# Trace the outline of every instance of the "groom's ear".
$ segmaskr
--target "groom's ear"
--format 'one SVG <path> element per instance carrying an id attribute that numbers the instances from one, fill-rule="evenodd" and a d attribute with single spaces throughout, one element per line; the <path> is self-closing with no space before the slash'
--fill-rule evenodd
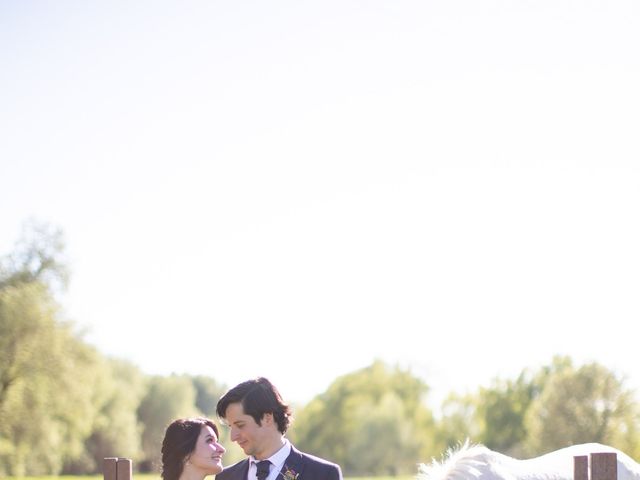
<path id="1" fill-rule="evenodd" d="M 261 420 L 261 424 L 264 425 L 272 425 L 274 424 L 274 420 L 273 413 L 265 413 L 262 418 Z"/>

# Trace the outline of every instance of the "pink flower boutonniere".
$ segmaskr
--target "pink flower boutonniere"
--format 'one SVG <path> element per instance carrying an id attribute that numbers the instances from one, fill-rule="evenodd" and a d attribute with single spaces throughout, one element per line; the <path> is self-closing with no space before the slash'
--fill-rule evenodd
<path id="1" fill-rule="evenodd" d="M 286 470 L 282 473 L 284 480 L 297 480 L 300 474 L 296 472 L 285 465 L 284 469 Z"/>

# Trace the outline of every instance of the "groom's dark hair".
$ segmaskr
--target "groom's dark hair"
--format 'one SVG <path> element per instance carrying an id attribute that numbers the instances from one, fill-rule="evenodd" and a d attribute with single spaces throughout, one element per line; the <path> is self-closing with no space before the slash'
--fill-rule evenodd
<path id="1" fill-rule="evenodd" d="M 233 403 L 242 403 L 244 413 L 253 417 L 257 424 L 261 426 L 261 420 L 265 414 L 269 413 L 273 414 L 274 420 L 278 426 L 278 430 L 283 434 L 287 431 L 292 419 L 292 413 L 290 407 L 285 404 L 277 388 L 267 379 L 263 377 L 259 377 L 239 384 L 226 392 L 217 403 L 216 410 L 218 417 L 225 419 L 227 407 Z"/>

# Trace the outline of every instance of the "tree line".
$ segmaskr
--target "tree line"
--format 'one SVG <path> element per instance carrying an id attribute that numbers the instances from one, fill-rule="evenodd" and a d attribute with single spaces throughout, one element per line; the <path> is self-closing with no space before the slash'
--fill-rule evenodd
<path id="1" fill-rule="evenodd" d="M 101 472 L 103 457 L 117 456 L 132 458 L 137 472 L 158 471 L 161 440 L 166 426 L 176 417 L 199 415 L 215 418 L 215 403 L 228 387 L 211 377 L 185 375 L 149 376 L 128 361 L 103 355 L 84 340 L 67 319 L 56 297 L 69 282 L 62 233 L 48 225 L 30 224 L 14 249 L 0 260 L 0 476 L 87 474 Z M 615 446 L 637 459 L 640 455 L 640 413 L 635 392 L 627 388 L 623 377 L 595 362 L 576 366 L 570 357 L 557 357 L 537 370 L 524 369 L 516 378 L 499 379 L 471 393 L 450 395 L 437 410 L 428 405 L 429 385 L 406 369 L 376 361 L 368 367 L 337 378 L 326 390 L 305 405 L 295 406 L 295 419 L 288 435 L 300 449 L 340 463 L 346 476 L 414 474 L 418 462 L 427 462 L 467 439 L 522 459 L 576 443 L 599 442 Z M 220 428 L 226 450 L 225 465 L 242 458 L 242 451 L 229 441 L 225 427 Z"/>

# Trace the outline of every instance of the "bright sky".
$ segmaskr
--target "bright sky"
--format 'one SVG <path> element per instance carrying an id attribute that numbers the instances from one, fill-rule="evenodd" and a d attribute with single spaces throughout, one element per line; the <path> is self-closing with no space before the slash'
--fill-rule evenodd
<path id="1" fill-rule="evenodd" d="M 462 392 L 549 362 L 554 354 L 567 354 L 579 362 L 595 360 L 629 378 L 629 386 L 640 387 L 637 335 L 630 333 L 640 316 L 640 55 L 640 4 L 634 0 L 476 0 L 142 1 L 1 2 L 0 12 L 0 250 L 8 252 L 28 216 L 62 227 L 74 277 L 63 302 L 67 313 L 102 352 L 132 360 L 148 373 L 184 372 L 210 375 L 230 386 L 259 374 L 272 378 L 287 399 L 302 402 L 323 391 L 338 376 L 369 365 L 375 357 L 407 367 L 433 387 L 435 398 L 451 390 Z"/>

